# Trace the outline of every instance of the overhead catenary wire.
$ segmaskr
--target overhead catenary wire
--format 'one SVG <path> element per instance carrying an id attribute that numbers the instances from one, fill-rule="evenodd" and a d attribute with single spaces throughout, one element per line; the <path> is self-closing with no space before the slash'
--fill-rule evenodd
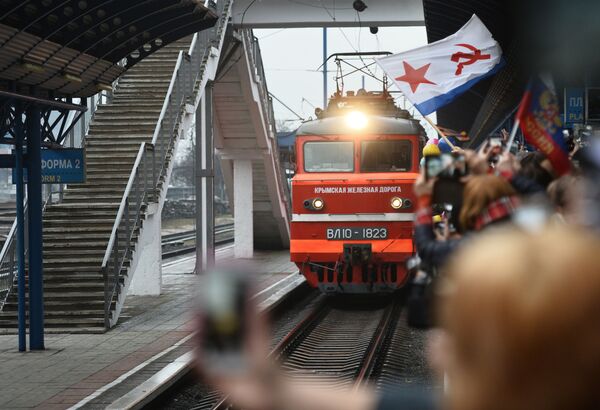
<path id="1" fill-rule="evenodd" d="M 252 0 L 244 10 L 242 14 L 241 20 L 240 23 L 240 29 L 243 29 L 244 20 L 247 12 L 254 4 L 257 0 Z"/>
<path id="2" fill-rule="evenodd" d="M 362 22 L 360 18 L 360 13 L 357 11 L 356 13 L 359 24 L 358 39 L 358 50 L 360 54 L 360 35 L 363 27 L 362 26 Z M 370 70 L 368 64 L 367 66 L 365 62 L 362 57 L 362 56 L 358 55 L 361 61 L 365 66 L 365 67 L 372 77 L 376 78 L 375 74 Z"/>
<path id="3" fill-rule="evenodd" d="M 288 110 L 297 117 L 298 117 L 299 120 L 304 121 L 305 121 L 305 118 L 304 118 L 297 113 L 280 99 L 270 92 L 269 91 L 269 96 L 276 100 L 277 101 L 281 104 Z"/>
<path id="4" fill-rule="evenodd" d="M 286 30 L 286 28 L 282 28 L 282 29 L 277 30 L 273 32 L 272 32 L 260 37 L 257 37 L 259 41 L 276 35 Z"/>

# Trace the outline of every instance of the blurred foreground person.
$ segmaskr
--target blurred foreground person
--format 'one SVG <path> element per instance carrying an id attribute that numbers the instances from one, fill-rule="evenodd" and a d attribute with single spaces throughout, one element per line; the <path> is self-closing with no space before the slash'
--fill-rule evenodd
<path id="1" fill-rule="evenodd" d="M 439 370 L 447 375 L 450 387 L 437 404 L 431 393 L 399 387 L 398 391 L 381 394 L 369 389 L 343 391 L 326 388 L 332 384 L 317 378 L 309 384 L 284 375 L 266 356 L 268 341 L 257 315 L 249 315 L 245 371 L 229 374 L 203 367 L 203 374 L 241 408 L 252 410 L 420 410 L 437 409 L 460 410 L 551 410 L 600 408 L 600 348 L 600 263 L 590 257 L 600 249 L 600 239 L 589 233 L 565 227 L 553 227 L 537 234 L 503 229 L 484 234 L 463 247 L 452 259 L 446 276 L 440 286 L 439 315 L 442 336 L 432 348 L 431 356 Z"/>
<path id="2" fill-rule="evenodd" d="M 600 251 L 600 240 L 590 233 L 562 227 L 555 227 L 535 235 L 512 231 L 486 235 L 459 252 L 449 266 L 448 281 L 442 288 L 442 299 L 440 303 L 441 323 L 448 336 L 448 359 L 445 367 L 451 384 L 445 405 L 451 410 L 525 410 L 600 409 L 600 315 L 600 262 L 591 256 Z"/>

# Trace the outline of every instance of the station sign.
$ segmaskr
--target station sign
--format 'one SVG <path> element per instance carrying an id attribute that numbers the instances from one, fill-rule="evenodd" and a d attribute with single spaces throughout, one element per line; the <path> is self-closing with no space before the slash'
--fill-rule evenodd
<path id="1" fill-rule="evenodd" d="M 571 125 L 577 123 L 584 123 L 585 107 L 585 88 L 565 88 L 564 95 L 564 125 Z"/>
<path id="2" fill-rule="evenodd" d="M 54 184 L 81 183 L 85 182 L 85 160 L 84 149 L 72 148 L 65 148 L 61 149 L 41 149 L 42 181 L 43 184 Z M 27 169 L 24 167 L 24 178 L 26 184 L 27 182 Z M 13 184 L 16 180 L 16 171 L 13 167 Z"/>

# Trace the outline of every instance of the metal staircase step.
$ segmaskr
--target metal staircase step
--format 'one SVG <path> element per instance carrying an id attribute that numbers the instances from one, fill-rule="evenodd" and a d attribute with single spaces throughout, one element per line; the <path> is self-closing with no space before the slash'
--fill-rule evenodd
<path id="1" fill-rule="evenodd" d="M 66 195 L 63 200 L 63 203 L 67 204 L 74 201 L 88 201 L 92 203 L 98 200 L 121 200 L 123 194 L 108 195 L 110 194 L 81 194 L 71 193 L 70 195 Z"/>
<path id="2" fill-rule="evenodd" d="M 53 240 L 54 238 L 44 235 L 44 239 L 47 243 L 44 243 L 44 250 L 63 249 L 77 249 L 92 250 L 100 249 L 105 250 L 109 239 L 105 240 L 85 240 L 85 238 L 80 238 L 80 240 L 74 240 L 77 238 L 69 237 L 65 237 L 61 243 L 58 243 Z"/>
<path id="3" fill-rule="evenodd" d="M 93 165 L 101 165 L 110 166 L 119 164 L 120 165 L 129 165 L 131 169 L 136 159 L 137 158 L 128 156 L 124 157 L 120 157 L 108 158 L 100 156 L 92 157 L 90 159 L 89 155 L 86 159 L 86 166 Z"/>
<path id="4" fill-rule="evenodd" d="M 97 122 L 90 125 L 90 133 L 113 133 L 124 134 L 137 132 L 138 133 L 144 132 L 150 135 L 153 134 L 156 126 L 156 122 L 152 123 L 140 124 L 133 123 L 125 124 L 98 123 L 97 123 Z"/>
<path id="5" fill-rule="evenodd" d="M 89 249 L 77 249 L 76 251 L 72 248 L 51 248 L 43 250 L 43 255 L 45 260 L 49 260 L 58 258 L 71 257 L 76 254 L 78 258 L 103 258 L 106 250 L 106 246 Z"/>
<path id="6" fill-rule="evenodd" d="M 125 136 L 121 138 L 102 139 L 91 141 L 87 141 L 86 148 L 93 148 L 105 149 L 115 147 L 123 146 L 130 147 L 128 146 L 134 147 L 136 151 L 140 149 L 140 145 L 148 139 L 148 137 L 138 138 L 130 138 Z"/>
<path id="7" fill-rule="evenodd" d="M 81 227 L 82 225 L 81 220 L 73 220 L 71 219 L 67 220 L 58 219 L 54 220 L 44 220 L 43 223 L 45 232 L 48 228 L 59 227 L 57 228 L 70 227 Z M 95 228 L 100 229 L 105 228 L 111 230 L 114 224 L 114 221 L 97 219 L 86 221 L 85 230 L 90 230 Z"/>
<path id="8" fill-rule="evenodd" d="M 151 143 L 153 135 L 149 133 L 143 134 L 139 134 L 119 133 L 119 134 L 96 136 L 89 138 L 86 142 L 86 144 L 103 142 L 106 141 L 133 141 L 141 143 L 142 142 L 146 142 Z"/>
<path id="9" fill-rule="evenodd" d="M 66 318 L 48 318 L 44 320 L 44 326 L 51 328 L 61 328 L 61 332 L 73 332 L 73 329 L 81 328 L 86 330 L 82 333 L 93 333 L 90 328 L 97 327 L 99 328 L 104 326 L 104 318 L 84 318 L 68 317 Z M 17 325 L 13 320 L 7 319 L 3 319 L 0 315 L 0 328 L 8 327 L 13 328 Z"/>
<path id="10" fill-rule="evenodd" d="M 67 238 L 72 237 L 76 238 L 82 235 L 89 234 L 90 236 L 99 235 L 110 235 L 112 229 L 112 225 L 106 228 L 95 226 L 81 226 L 77 225 L 75 226 L 69 226 L 51 227 L 53 226 L 44 227 L 44 235 L 52 236 L 58 238 Z"/>
<path id="11" fill-rule="evenodd" d="M 142 107 L 151 110 L 156 108 L 160 112 L 164 102 L 157 99 L 151 99 L 133 98 L 129 95 L 117 95 L 113 100 L 110 105 L 107 105 L 107 107 L 117 109 L 122 108 L 128 110 L 134 108 L 138 109 Z"/>
<path id="12" fill-rule="evenodd" d="M 133 118 L 134 117 L 122 117 L 117 116 L 112 118 L 106 118 L 102 117 L 98 118 L 96 116 L 90 125 L 90 132 L 93 132 L 101 126 L 123 127 L 141 127 L 150 126 L 155 127 L 157 123 L 158 117 L 153 117 L 153 116 Z"/>
<path id="13" fill-rule="evenodd" d="M 101 246 L 93 244 L 101 244 L 106 249 L 111 232 L 107 230 L 104 232 L 71 232 L 51 233 L 44 234 L 44 248 L 54 245 L 57 240 L 62 240 L 66 245 L 74 248 L 90 246 Z M 119 241 L 126 240 L 126 236 L 124 233 L 119 236 Z M 137 239 L 137 235 L 135 235 L 131 238 Z"/>

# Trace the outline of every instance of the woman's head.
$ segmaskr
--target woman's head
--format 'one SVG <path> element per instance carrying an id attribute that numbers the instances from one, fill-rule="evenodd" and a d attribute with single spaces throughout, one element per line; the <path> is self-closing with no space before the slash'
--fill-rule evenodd
<path id="1" fill-rule="evenodd" d="M 491 175 L 480 175 L 471 177 L 465 185 L 463 195 L 463 202 L 460 213 L 460 223 L 463 231 L 472 230 L 476 227 L 477 218 L 494 202 L 504 197 L 510 197 L 515 195 L 516 193 L 510 184 L 502 177 Z"/>
<path id="2" fill-rule="evenodd" d="M 557 212 L 561 214 L 566 222 L 573 224 L 583 224 L 585 215 L 583 210 L 584 204 L 582 203 L 583 197 L 583 183 L 581 178 L 570 174 L 566 174 L 552 182 L 548 187 L 547 192 L 549 197 Z"/>
<path id="3" fill-rule="evenodd" d="M 496 232 L 492 235 L 483 234 L 470 245 L 460 250 L 449 266 L 447 283 L 440 287 L 440 320 L 450 339 L 448 371 L 450 384 L 449 407 L 453 410 L 528 410 L 583 409 L 600 408 L 600 307 L 600 264 L 594 256 L 600 248 L 600 239 L 589 234 L 564 227 L 556 228 L 535 235 L 514 231 Z"/>
<path id="4" fill-rule="evenodd" d="M 537 183 L 545 189 L 547 188 L 554 178 L 552 171 L 552 167 L 548 159 L 540 151 L 536 151 L 525 154 L 520 160 L 521 170 L 518 172 L 522 175 Z"/>

